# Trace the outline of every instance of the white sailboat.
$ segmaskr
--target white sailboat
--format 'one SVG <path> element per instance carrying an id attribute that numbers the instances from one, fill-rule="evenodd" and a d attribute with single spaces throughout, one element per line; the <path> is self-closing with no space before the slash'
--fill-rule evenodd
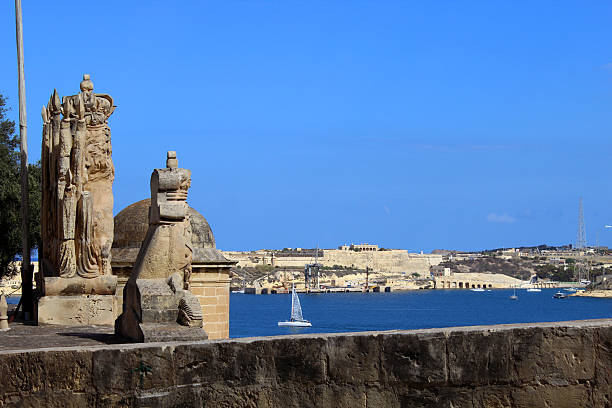
<path id="1" fill-rule="evenodd" d="M 514 287 L 514 290 L 513 295 L 510 296 L 510 299 L 513 300 L 518 300 L 518 296 L 516 294 L 516 287 Z"/>
<path id="2" fill-rule="evenodd" d="M 299 298 L 295 290 L 295 286 L 293 284 L 292 289 L 292 295 L 291 316 L 290 320 L 286 321 L 278 322 L 278 326 L 299 327 L 311 327 L 312 325 L 308 320 L 303 319 L 302 311 L 300 303 Z"/>

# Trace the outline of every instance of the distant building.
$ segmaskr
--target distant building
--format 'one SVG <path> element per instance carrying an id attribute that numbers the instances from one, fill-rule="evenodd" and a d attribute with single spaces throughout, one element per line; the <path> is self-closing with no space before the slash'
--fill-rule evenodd
<path id="1" fill-rule="evenodd" d="M 430 273 L 432 277 L 450 276 L 452 275 L 451 270 L 450 268 L 443 266 L 445 265 L 439 264 L 441 265 L 435 265 L 430 267 Z"/>
<path id="2" fill-rule="evenodd" d="M 360 244 L 351 244 L 350 246 L 350 250 L 357 251 L 378 251 L 379 247 L 377 246 L 379 245 L 364 243 Z"/>
<path id="3" fill-rule="evenodd" d="M 354 251 L 359 252 L 366 251 L 372 251 L 370 252 L 378 251 L 379 249 L 378 245 L 365 243 L 361 243 L 363 244 L 351 244 L 350 246 L 345 244 L 340 246 L 338 246 L 338 250 L 347 251 Z"/>

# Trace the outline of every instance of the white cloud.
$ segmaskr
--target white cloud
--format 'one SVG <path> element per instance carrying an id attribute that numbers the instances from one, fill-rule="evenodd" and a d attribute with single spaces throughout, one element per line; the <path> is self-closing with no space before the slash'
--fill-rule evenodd
<path id="1" fill-rule="evenodd" d="M 517 220 L 515 218 L 511 216 L 506 213 L 499 215 L 495 213 L 490 213 L 486 218 L 487 222 L 498 223 L 513 223 Z"/>

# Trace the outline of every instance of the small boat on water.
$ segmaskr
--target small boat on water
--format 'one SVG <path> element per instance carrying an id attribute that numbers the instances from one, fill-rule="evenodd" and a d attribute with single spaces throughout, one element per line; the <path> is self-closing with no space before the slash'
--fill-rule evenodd
<path id="1" fill-rule="evenodd" d="M 558 292 L 553 295 L 553 298 L 558 299 L 563 299 L 567 297 L 567 295 L 562 293 L 561 291 Z"/>
<path id="2" fill-rule="evenodd" d="M 471 291 L 478 292 L 483 292 L 486 290 L 482 288 L 474 288 L 472 289 L 471 290 Z"/>
<path id="3" fill-rule="evenodd" d="M 510 297 L 510 299 L 513 300 L 518 300 L 518 296 L 516 294 L 516 288 L 514 288 L 513 296 L 512 294 Z"/>
<path id="4" fill-rule="evenodd" d="M 571 287 L 573 288 L 565 288 L 564 291 L 571 292 L 576 292 L 577 290 L 578 289 Z"/>
<path id="5" fill-rule="evenodd" d="M 301 305 L 294 285 L 292 287 L 292 298 L 291 313 L 291 317 L 289 321 L 284 321 L 278 322 L 278 326 L 283 327 L 311 327 L 312 325 L 309 321 L 304 319 L 302 313 Z"/>
<path id="6" fill-rule="evenodd" d="M 541 289 L 539 288 L 529 288 L 525 291 L 530 292 L 541 292 Z"/>

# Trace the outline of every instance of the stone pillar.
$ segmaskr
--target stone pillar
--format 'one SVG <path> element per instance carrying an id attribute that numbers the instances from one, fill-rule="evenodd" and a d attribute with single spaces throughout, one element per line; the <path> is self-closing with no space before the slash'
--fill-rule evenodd
<path id="1" fill-rule="evenodd" d="M 8 307 L 5 295 L 3 292 L 0 296 L 0 331 L 7 331 L 9 330 L 8 319 Z"/>
<path id="2" fill-rule="evenodd" d="M 81 83 L 79 94 L 60 98 L 56 90 L 52 95 L 47 106 L 42 109 L 43 128 L 41 161 L 42 165 L 42 184 L 40 270 L 36 277 L 37 289 L 41 295 L 38 305 L 38 323 L 70 325 L 94 324 L 113 325 L 114 305 L 117 278 L 111 274 L 111 249 L 113 237 L 113 201 L 112 186 L 114 178 L 110 128 L 106 122 L 116 108 L 110 95 L 94 93 L 90 76 L 85 74 Z"/>
<path id="3" fill-rule="evenodd" d="M 229 292 L 230 280 L 229 273 L 230 267 L 225 264 L 220 265 L 207 265 L 203 268 L 194 268 L 191 280 L 191 291 L 197 296 L 202 308 L 204 327 L 208 335 L 208 339 L 225 339 L 229 338 Z"/>

